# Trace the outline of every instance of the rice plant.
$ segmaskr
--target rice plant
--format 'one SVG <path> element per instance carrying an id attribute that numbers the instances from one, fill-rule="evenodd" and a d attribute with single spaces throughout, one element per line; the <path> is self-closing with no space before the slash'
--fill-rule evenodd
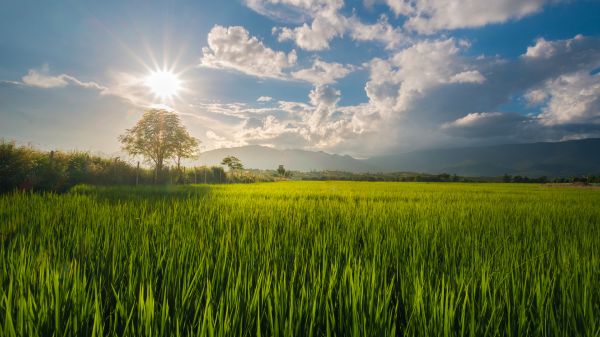
<path id="1" fill-rule="evenodd" d="M 268 184 L 171 187 L 77 187 L 65 195 L 16 193 L 0 196 L 0 336 L 10 336 L 600 336 L 600 190 L 544 187 L 540 185 L 498 184 L 285 182 Z"/>

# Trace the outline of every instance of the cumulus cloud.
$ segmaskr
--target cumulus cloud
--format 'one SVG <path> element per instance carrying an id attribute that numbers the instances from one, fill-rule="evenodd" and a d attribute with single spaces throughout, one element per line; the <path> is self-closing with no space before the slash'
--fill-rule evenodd
<path id="1" fill-rule="evenodd" d="M 353 152 L 364 149 L 369 142 L 360 143 L 366 134 L 373 134 L 380 130 L 379 121 L 379 116 L 372 106 L 366 104 L 354 106 L 338 106 L 342 92 L 330 86 L 320 85 L 311 90 L 308 98 L 309 104 L 301 102 L 280 101 L 267 108 L 258 108 L 242 103 L 208 103 L 196 107 L 204 115 L 212 113 L 226 116 L 231 124 L 221 129 L 228 131 L 217 135 L 213 132 L 206 134 L 209 143 L 218 145 L 229 144 L 243 145 L 254 144 L 270 145 L 281 148 L 298 148 Z M 372 144 L 373 148 L 378 144 Z"/>
<path id="2" fill-rule="evenodd" d="M 340 36 L 344 33 L 347 24 L 345 18 L 337 13 L 337 9 L 333 8 L 318 13 L 310 25 L 305 23 L 301 26 L 294 28 L 285 27 L 273 30 L 273 33 L 277 35 L 280 42 L 288 40 L 294 41 L 298 47 L 307 50 L 314 51 L 328 49 L 330 41 L 334 38 Z"/>
<path id="3" fill-rule="evenodd" d="M 591 75 L 591 71 L 600 67 L 600 44 L 597 38 L 577 36 L 571 39 L 544 41 L 552 47 L 552 53 L 532 53 L 513 59 L 504 59 L 496 57 L 470 57 L 463 52 L 469 45 L 453 39 L 443 39 L 423 41 L 392 55 L 387 59 L 374 59 L 370 64 L 370 78 L 365 87 L 371 105 L 375 106 L 387 125 L 393 125 L 394 143 L 408 145 L 428 142 L 428 146 L 437 146 L 448 136 L 465 138 L 486 138 L 497 137 L 497 141 L 559 140 L 574 134 L 594 134 L 599 132 L 598 75 Z M 522 96 L 532 109 L 539 105 L 540 112 L 527 116 L 497 111 L 504 105 Z M 531 46 L 540 45 L 538 39 Z"/>
<path id="4" fill-rule="evenodd" d="M 314 84 L 305 102 L 272 101 L 267 95 L 256 101 L 272 104 L 205 104 L 200 110 L 204 116 L 221 116 L 229 123 L 219 135 L 206 133 L 209 140 L 215 144 L 267 144 L 279 147 L 317 149 L 360 155 L 443 145 L 447 141 L 466 145 L 475 142 L 494 142 L 568 139 L 577 135 L 591 135 L 600 133 L 598 118 L 599 76 L 589 74 L 600 66 L 600 44 L 597 38 L 577 36 L 566 40 L 536 40 L 518 57 L 511 59 L 483 56 L 469 56 L 469 42 L 445 37 L 420 41 L 404 49 L 393 51 L 385 58 L 375 58 L 368 63 L 369 79 L 364 87 L 369 102 L 351 106 L 340 106 L 342 92 L 334 87 L 336 81 L 348 75 L 356 67 L 334 62 L 326 62 L 316 57 L 308 68 L 295 70 L 288 61 L 277 73 L 277 78 L 302 80 Z M 500 110 L 514 99 L 526 101 L 535 112 L 526 116 Z M 257 40 L 255 50 L 286 54 L 270 50 Z M 239 68 L 247 56 L 239 55 L 232 58 Z M 241 46 L 253 38 L 246 31 Z M 211 50 L 210 55 L 220 54 Z"/>
<path id="5" fill-rule="evenodd" d="M 408 40 L 406 31 L 422 34 L 433 34 L 442 30 L 479 27 L 496 23 L 502 23 L 512 19 L 518 19 L 540 11 L 545 5 L 562 1 L 558 0 L 428 0 L 364 0 L 365 5 L 369 7 L 376 3 L 385 3 L 396 16 L 405 18 L 404 29 L 390 25 L 385 14 L 374 24 L 365 24 L 354 15 L 347 17 L 339 13 L 345 3 L 341 0 L 330 1 L 322 0 L 246 0 L 246 5 L 260 14 L 285 22 L 298 23 L 302 25 L 293 28 L 285 27 L 273 30 L 280 41 L 292 40 L 301 48 L 314 51 L 328 49 L 330 41 L 347 33 L 356 41 L 378 41 L 384 43 L 388 49 L 397 48 Z"/>
<path id="6" fill-rule="evenodd" d="M 534 45 L 528 47 L 526 53 L 521 56 L 529 59 L 549 59 L 557 54 L 557 53 L 562 52 L 569 51 L 572 45 L 577 42 L 586 39 L 581 35 L 577 35 L 572 39 L 553 41 L 548 41 L 543 38 L 539 38 Z"/>
<path id="7" fill-rule="evenodd" d="M 310 101 L 313 106 L 317 106 L 334 107 L 339 101 L 341 97 L 341 93 L 340 91 L 329 86 L 320 85 L 316 87 L 309 93 L 309 97 Z"/>
<path id="8" fill-rule="evenodd" d="M 269 96 L 261 96 L 256 100 L 259 102 L 268 102 L 272 101 L 273 98 Z"/>
<path id="9" fill-rule="evenodd" d="M 277 20 L 289 22 L 302 22 L 318 13 L 323 11 L 336 10 L 343 6 L 343 0 L 245 0 L 245 4 L 250 8 L 260 14 L 271 18 Z"/>
<path id="10" fill-rule="evenodd" d="M 381 15 L 378 21 L 373 24 L 366 24 L 362 22 L 355 16 L 348 19 L 348 30 L 352 38 L 357 41 L 375 41 L 383 43 L 387 49 L 394 49 L 408 42 L 408 39 L 401 28 L 392 26 L 388 21 L 387 15 Z"/>
<path id="11" fill-rule="evenodd" d="M 351 38 L 357 41 L 376 41 L 384 44 L 389 49 L 398 47 L 407 39 L 400 28 L 392 26 L 388 21 L 387 16 L 382 15 L 376 23 L 372 24 L 363 23 L 356 15 L 344 16 L 340 12 L 345 3 L 341 0 L 328 1 L 324 0 L 247 0 L 246 4 L 252 9 L 261 14 L 271 17 L 302 24 L 296 27 L 275 27 L 272 31 L 277 37 L 280 42 L 291 40 L 299 47 L 306 50 L 315 51 L 328 49 L 332 40 L 337 37 L 341 37 L 348 33 Z"/>
<path id="12" fill-rule="evenodd" d="M 556 50 L 553 44 L 547 41 L 543 37 L 537 40 L 535 45 L 528 47 L 526 52 L 522 57 L 531 58 L 543 58 L 547 59 L 551 57 L 555 54 Z"/>
<path id="13" fill-rule="evenodd" d="M 548 93 L 544 90 L 540 89 L 531 89 L 531 90 L 527 92 L 524 96 L 524 97 L 530 105 L 533 105 L 540 104 L 545 101 L 546 101 L 548 97 Z"/>
<path id="14" fill-rule="evenodd" d="M 371 77 L 365 88 L 370 101 L 385 111 L 392 112 L 403 112 L 409 109 L 414 100 L 425 95 L 433 88 L 450 83 L 470 83 L 479 84 L 485 82 L 485 77 L 477 70 L 470 68 L 475 66 L 461 55 L 461 49 L 466 48 L 458 40 L 448 39 L 425 41 L 420 42 L 395 54 L 389 60 L 376 59 L 371 62 Z"/>
<path id="15" fill-rule="evenodd" d="M 297 59 L 296 52 L 293 50 L 289 53 L 274 50 L 265 46 L 263 42 L 250 35 L 246 29 L 240 26 L 226 27 L 215 25 L 208 34 L 208 47 L 203 47 L 203 54 L 200 65 L 205 67 L 236 70 L 251 75 L 259 77 L 280 79 L 285 78 L 284 69 L 291 67 L 296 63 Z"/>
<path id="16" fill-rule="evenodd" d="M 235 122 L 232 130 L 222 135 L 229 142 L 248 144 L 269 144 L 279 147 L 317 149 L 361 155 L 419 148 L 444 146 L 448 142 L 465 145 L 481 142 L 488 143 L 551 140 L 560 140 L 600 134 L 600 74 L 592 75 L 592 70 L 600 67 L 600 45 L 596 38 L 576 37 L 572 39 L 549 41 L 554 51 L 550 57 L 519 57 L 512 59 L 469 56 L 465 51 L 470 45 L 460 40 L 446 38 L 427 40 L 391 54 L 389 58 L 372 60 L 369 64 L 370 78 L 364 87 L 369 99 L 368 103 L 350 106 L 340 106 L 342 92 L 331 84 L 315 82 L 305 102 L 279 102 L 260 108 L 239 104 L 213 106 L 210 111 L 231 116 Z M 501 111 L 502 107 L 513 100 L 523 98 L 533 112 L 527 115 Z M 532 47 L 540 42 L 534 40 Z"/>
<path id="17" fill-rule="evenodd" d="M 331 63 L 326 62 L 316 58 L 311 68 L 303 69 L 292 73 L 292 77 L 306 81 L 316 85 L 331 84 L 346 76 L 356 69 L 351 65 L 345 65 L 333 62 Z"/>
<path id="18" fill-rule="evenodd" d="M 530 102 L 534 104 L 544 102 L 542 112 L 539 117 L 542 123 L 546 125 L 581 124 L 596 124 L 600 130 L 600 78 L 599 74 L 591 75 L 586 71 L 580 71 L 574 73 L 562 75 L 554 79 L 548 80 L 542 87 L 530 91 L 528 95 Z"/>
<path id="19" fill-rule="evenodd" d="M 447 30 L 478 27 L 496 23 L 502 23 L 512 19 L 519 19 L 540 11 L 547 4 L 558 2 L 558 0 L 410 0 L 365 0 L 365 4 L 369 6 L 375 3 L 385 3 L 398 16 L 407 17 L 404 28 L 426 34 L 431 34 L 441 30 Z"/>
<path id="20" fill-rule="evenodd" d="M 479 71 L 475 70 L 471 70 L 469 71 L 465 71 L 454 75 L 450 78 L 449 82 L 452 83 L 472 83 L 479 84 L 484 83 L 486 79 Z"/>

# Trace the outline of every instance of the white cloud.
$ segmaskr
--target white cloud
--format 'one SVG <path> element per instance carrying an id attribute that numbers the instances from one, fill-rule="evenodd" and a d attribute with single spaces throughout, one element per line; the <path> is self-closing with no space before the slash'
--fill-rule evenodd
<path id="1" fill-rule="evenodd" d="M 380 114 L 386 125 L 390 125 L 395 136 L 393 143 L 405 145 L 418 143 L 436 147 L 435 142 L 441 143 L 445 136 L 458 136 L 464 139 L 490 137 L 507 141 L 559 140 L 570 134 L 591 134 L 600 132 L 599 75 L 590 75 L 590 71 L 600 66 L 600 44 L 597 39 L 578 36 L 572 39 L 545 41 L 552 46 L 553 51 L 549 56 L 537 57 L 520 57 L 512 60 L 486 57 L 469 57 L 462 52 L 469 45 L 453 39 L 423 41 L 396 53 L 388 59 L 374 59 L 370 64 L 370 78 L 365 87 L 370 102 Z M 527 117 L 512 113 L 491 112 L 521 95 L 531 104 L 541 105 L 541 115 Z"/>
<path id="2" fill-rule="evenodd" d="M 236 120 L 232 126 L 220 128 L 228 132 L 223 132 L 218 135 L 207 132 L 208 146 L 223 146 L 257 144 L 270 145 L 282 148 L 298 148 L 353 152 L 368 143 L 360 143 L 359 139 L 364 139 L 365 135 L 379 131 L 379 117 L 371 105 L 362 105 L 343 107 L 337 106 L 342 92 L 329 86 L 316 86 L 309 94 L 309 103 L 280 101 L 272 107 L 266 108 L 257 108 L 241 103 L 220 104 L 216 103 L 203 105 L 201 110 L 226 116 L 234 116 Z"/>
<path id="3" fill-rule="evenodd" d="M 389 60 L 374 59 L 371 63 L 371 77 L 365 88 L 370 101 L 385 111 L 402 112 L 406 111 L 415 99 L 427 94 L 427 91 L 441 85 L 453 83 L 483 83 L 485 79 L 478 70 L 469 69 L 475 67 L 460 55 L 462 43 L 451 38 L 443 40 L 422 41 L 393 55 Z"/>
<path id="4" fill-rule="evenodd" d="M 315 106 L 334 107 L 339 101 L 341 97 L 341 93 L 340 91 L 329 86 L 321 85 L 311 90 L 309 94 L 309 98 L 312 105 Z"/>
<path id="5" fill-rule="evenodd" d="M 348 29 L 352 38 L 358 41 L 377 41 L 383 43 L 387 49 L 393 49 L 399 47 L 407 42 L 408 40 L 401 28 L 392 26 L 388 21 L 388 17 L 383 14 L 375 24 L 366 24 L 362 22 L 354 16 L 348 20 Z"/>
<path id="6" fill-rule="evenodd" d="M 280 79 L 285 78 L 284 69 L 291 67 L 296 63 L 297 57 L 294 50 L 287 54 L 281 51 L 275 51 L 267 47 L 259 40 L 255 36 L 250 36 L 247 30 L 240 26 L 226 27 L 215 25 L 208 34 L 208 47 L 203 47 L 203 55 L 201 61 L 201 66 L 213 68 L 228 69 L 233 69 L 251 75 L 264 78 L 271 78 Z"/>
<path id="7" fill-rule="evenodd" d="M 306 81 L 315 85 L 331 84 L 351 73 L 356 68 L 351 65 L 345 65 L 333 62 L 331 63 L 326 62 L 316 58 L 311 68 L 303 69 L 292 73 L 292 77 Z"/>
<path id="8" fill-rule="evenodd" d="M 229 116 L 235 116 L 235 124 L 230 131 L 222 134 L 226 141 L 247 144 L 270 144 L 278 147 L 316 149 L 360 155 L 441 146 L 450 141 L 457 145 L 468 145 L 474 142 L 512 142 L 566 139 L 578 135 L 600 134 L 599 99 L 599 75 L 590 75 L 590 71 L 600 66 L 600 46 L 595 38 L 578 38 L 565 40 L 549 41 L 555 48 L 555 53 L 549 58 L 518 57 L 511 60 L 494 57 L 470 57 L 463 52 L 470 44 L 453 38 L 422 41 L 395 53 L 386 59 L 375 59 L 370 62 L 370 78 L 364 87 L 370 102 L 352 106 L 339 106 L 342 92 L 326 84 L 315 83 L 306 103 L 281 101 L 266 108 L 257 108 L 242 104 L 222 105 L 214 110 Z M 497 109 L 523 94 L 529 103 L 540 105 L 540 116 L 501 112 Z"/>
<path id="9" fill-rule="evenodd" d="M 28 86 L 48 89 L 49 88 L 59 88 L 68 86 L 70 84 L 86 88 L 96 89 L 101 91 L 106 90 L 106 88 L 94 82 L 84 82 L 70 75 L 64 74 L 53 76 L 49 74 L 49 69 L 48 65 L 44 65 L 41 70 L 30 69 L 26 75 L 22 77 L 22 83 Z"/>
<path id="10" fill-rule="evenodd" d="M 226 139 L 225 137 L 217 135 L 214 131 L 210 130 L 209 130 L 207 131 L 206 132 L 206 136 L 209 140 L 218 141 L 225 141 Z"/>
<path id="11" fill-rule="evenodd" d="M 471 70 L 469 71 L 465 71 L 454 75 L 450 78 L 449 82 L 452 83 L 472 83 L 479 84 L 484 83 L 486 79 L 479 71 L 475 70 Z"/>
<path id="12" fill-rule="evenodd" d="M 407 39 L 400 28 L 391 26 L 384 14 L 375 24 L 365 24 L 355 15 L 347 17 L 339 13 L 344 4 L 342 0 L 329 1 L 319 0 L 247 0 L 246 4 L 251 8 L 261 14 L 280 19 L 288 18 L 288 21 L 295 21 L 302 24 L 296 27 L 275 27 L 272 31 L 277 37 L 280 42 L 291 40 L 299 47 L 306 50 L 315 51 L 328 49 L 332 40 L 338 37 L 343 37 L 347 32 L 355 41 L 375 41 L 383 43 L 389 49 L 399 47 Z M 296 17 L 300 20 L 293 19 L 290 13 L 303 14 Z"/>
<path id="13" fill-rule="evenodd" d="M 108 85 L 102 85 L 92 81 L 82 81 L 76 77 L 67 74 L 51 75 L 48 65 L 44 65 L 41 69 L 30 69 L 27 74 L 22 77 L 22 82 L 12 82 L 15 84 L 44 89 L 63 88 L 73 86 L 97 91 L 100 95 L 116 97 L 136 107 L 143 108 L 153 107 L 155 102 L 144 80 L 144 75 L 121 72 L 115 73 L 110 73 L 109 76 L 112 80 Z"/>
<path id="14" fill-rule="evenodd" d="M 548 99 L 548 94 L 545 90 L 539 89 L 533 89 L 529 91 L 524 95 L 524 96 L 527 101 L 530 105 L 533 105 L 540 104 Z"/>
<path id="15" fill-rule="evenodd" d="M 311 17 L 319 12 L 331 10 L 336 10 L 342 7 L 344 3 L 343 0 L 245 0 L 245 4 L 250 8 L 260 14 L 276 20 L 299 22 L 305 21 L 307 17 Z"/>
<path id="16" fill-rule="evenodd" d="M 526 126 L 527 118 L 521 115 L 514 113 L 492 112 L 483 112 L 479 113 L 470 113 L 454 121 L 442 124 L 441 129 L 450 134 L 457 136 L 471 138 L 481 138 L 499 136 L 507 136 L 519 132 L 522 128 Z"/>
<path id="17" fill-rule="evenodd" d="M 23 83 L 29 86 L 43 88 L 49 88 L 64 87 L 68 85 L 68 81 L 66 80 L 65 75 L 53 76 L 45 74 L 42 74 L 32 68 L 28 73 L 28 74 L 22 77 Z"/>
<path id="18" fill-rule="evenodd" d="M 387 4 L 396 15 L 407 17 L 405 28 L 421 33 L 430 34 L 442 30 L 479 27 L 496 23 L 502 23 L 512 19 L 518 19 L 540 11 L 544 5 L 556 2 L 558 0 L 410 0 L 365 0 L 367 5 L 379 2 Z"/>
<path id="19" fill-rule="evenodd" d="M 285 27 L 272 31 L 277 34 L 280 42 L 288 40 L 292 40 L 302 49 L 314 51 L 328 49 L 330 41 L 334 38 L 343 35 L 346 28 L 346 19 L 337 13 L 336 9 L 329 9 L 321 12 L 316 16 L 310 25 L 305 23 L 301 26 L 294 28 Z"/>
<path id="20" fill-rule="evenodd" d="M 256 100 L 259 102 L 268 102 L 272 101 L 273 98 L 270 96 L 261 96 Z"/>
<path id="21" fill-rule="evenodd" d="M 529 97 L 533 96 L 532 103 L 537 103 L 546 102 L 539 117 L 542 123 L 546 125 L 577 124 L 581 124 L 590 123 L 600 125 L 600 75 L 591 75 L 585 71 L 580 71 L 574 73 L 562 75 L 554 79 L 548 81 L 541 87 L 529 92 Z M 535 98 L 544 96 L 544 100 Z"/>
<path id="22" fill-rule="evenodd" d="M 522 57 L 533 58 L 543 58 L 547 59 L 551 57 L 556 53 L 556 49 L 553 44 L 547 41 L 543 37 L 537 40 L 535 45 L 528 47 L 526 52 Z"/>
<path id="23" fill-rule="evenodd" d="M 549 59 L 556 55 L 557 53 L 561 52 L 563 53 L 570 50 L 572 45 L 585 39 L 582 35 L 577 35 L 572 39 L 552 41 L 548 41 L 543 38 L 537 39 L 534 45 L 528 47 L 526 53 L 521 56 L 527 59 Z"/>
<path id="24" fill-rule="evenodd" d="M 352 39 L 358 41 L 374 41 L 383 43 L 387 49 L 392 49 L 400 46 L 408 40 L 400 29 L 389 24 L 385 15 L 380 18 L 375 24 L 367 24 L 360 21 L 357 17 L 353 16 L 349 18 L 345 17 L 334 11 L 320 13 L 316 16 L 310 25 L 305 23 L 301 26 L 294 28 L 290 28 L 286 27 L 273 29 L 273 33 L 277 35 L 280 42 L 288 40 L 294 41 L 298 47 L 307 50 L 316 51 L 329 49 L 330 43 L 334 38 L 342 36 L 348 32 Z"/>

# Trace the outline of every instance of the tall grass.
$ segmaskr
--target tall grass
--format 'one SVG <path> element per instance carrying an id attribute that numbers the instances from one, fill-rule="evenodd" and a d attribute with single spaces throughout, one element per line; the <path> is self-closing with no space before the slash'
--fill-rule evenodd
<path id="1" fill-rule="evenodd" d="M 66 195 L 18 193 L 0 196 L 0 335 L 7 336 L 501 336 L 600 336 L 600 190 L 556 189 L 530 185 L 498 184 L 464 184 L 289 182 L 270 184 L 201 186 L 168 188 L 77 188 Z"/>

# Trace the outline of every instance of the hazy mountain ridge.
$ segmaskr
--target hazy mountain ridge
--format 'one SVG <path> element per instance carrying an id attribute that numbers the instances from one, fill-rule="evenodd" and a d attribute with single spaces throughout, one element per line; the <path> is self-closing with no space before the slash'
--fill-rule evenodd
<path id="1" fill-rule="evenodd" d="M 301 150 L 280 150 L 256 145 L 225 149 L 218 149 L 202 153 L 199 160 L 200 164 L 219 165 L 224 156 L 233 155 L 240 158 L 246 168 L 275 169 L 281 163 L 288 169 L 301 171 L 322 170 L 336 170 L 354 172 L 382 172 L 403 171 L 433 173 L 445 173 L 474 176 L 498 176 L 504 174 L 534 176 L 547 176 L 551 177 L 579 175 L 600 173 L 600 138 L 549 143 L 512 144 L 489 146 L 423 150 L 394 155 L 373 157 L 365 160 L 361 160 L 348 156 Z"/>
<path id="2" fill-rule="evenodd" d="M 352 157 L 326 153 L 293 149 L 294 150 L 281 150 L 263 146 L 253 145 L 233 148 L 225 148 L 208 151 L 202 153 L 199 158 L 200 165 L 220 165 L 222 158 L 230 155 L 238 157 L 242 162 L 246 168 L 265 169 L 276 169 L 281 163 L 287 169 L 301 171 L 311 171 L 336 170 L 354 172 L 372 172 L 381 170 L 371 165 L 366 161 L 359 160 Z"/>
<path id="3" fill-rule="evenodd" d="M 497 176 L 505 174 L 533 176 L 567 176 L 600 173 L 600 139 L 586 139 L 560 142 L 547 142 L 458 148 L 423 150 L 392 156 L 386 156 L 370 158 L 369 161 L 375 165 L 387 171 L 415 171 L 431 173 L 455 173 L 461 175 Z"/>

